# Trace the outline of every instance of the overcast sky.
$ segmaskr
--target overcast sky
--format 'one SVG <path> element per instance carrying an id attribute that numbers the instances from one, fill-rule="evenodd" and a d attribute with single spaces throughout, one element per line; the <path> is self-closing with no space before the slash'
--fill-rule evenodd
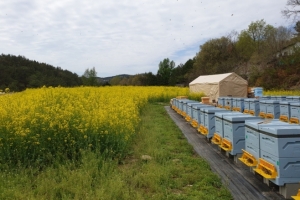
<path id="1" fill-rule="evenodd" d="M 194 57 L 199 50 L 199 46 L 210 39 L 225 36 L 233 30 L 240 31 L 247 28 L 250 23 L 262 19 L 274 26 L 291 26 L 291 22 L 282 17 L 281 10 L 285 8 L 286 0 L 145 0 L 51 0 L 1 0 L 0 5 L 0 54 L 22 55 L 29 59 L 34 60 L 72 71 L 80 76 L 84 73 L 85 69 L 95 67 L 99 77 L 111 76 L 121 74 L 133 74 L 148 72 L 157 73 L 159 62 L 166 58 L 174 60 L 176 64 L 184 63 L 189 59 Z"/>

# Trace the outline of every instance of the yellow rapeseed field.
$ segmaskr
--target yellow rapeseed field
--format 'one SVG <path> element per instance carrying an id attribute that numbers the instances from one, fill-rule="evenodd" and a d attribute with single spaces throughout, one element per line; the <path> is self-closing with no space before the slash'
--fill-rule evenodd
<path id="1" fill-rule="evenodd" d="M 270 90 L 268 91 L 264 91 L 263 94 L 266 95 L 282 96 L 300 96 L 300 90 Z"/>
<path id="2" fill-rule="evenodd" d="M 13 165 L 40 166 L 55 162 L 62 162 L 67 159 L 77 160 L 82 149 L 89 149 L 93 151 L 98 151 L 100 155 L 107 156 L 111 158 L 122 158 L 126 153 L 126 148 L 131 138 L 137 133 L 140 119 L 139 114 L 142 108 L 150 101 L 168 101 L 172 98 L 181 95 L 188 95 L 188 88 L 170 87 L 118 87 L 105 87 L 49 88 L 44 87 L 39 89 L 28 89 L 23 92 L 12 94 L 2 95 L 0 98 L 0 160 L 1 164 Z"/>

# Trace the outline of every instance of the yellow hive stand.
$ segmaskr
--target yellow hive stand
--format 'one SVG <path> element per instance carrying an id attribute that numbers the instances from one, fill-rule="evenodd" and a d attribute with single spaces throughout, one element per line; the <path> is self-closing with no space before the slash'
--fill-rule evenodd
<path id="1" fill-rule="evenodd" d="M 295 200 L 300 200 L 300 190 L 299 188 L 297 195 L 295 196 L 290 196 Z"/>
<path id="2" fill-rule="evenodd" d="M 239 158 L 238 159 L 243 163 L 249 167 L 253 167 L 257 166 L 258 162 L 257 160 L 253 155 L 246 151 L 247 150 L 242 149 L 243 153 L 241 157 Z"/>

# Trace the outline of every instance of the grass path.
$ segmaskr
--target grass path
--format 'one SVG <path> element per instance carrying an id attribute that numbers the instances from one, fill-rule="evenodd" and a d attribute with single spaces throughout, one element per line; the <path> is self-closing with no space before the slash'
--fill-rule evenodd
<path id="1" fill-rule="evenodd" d="M 120 167 L 127 176 L 126 178 L 133 180 L 129 185 L 142 193 L 145 198 L 162 199 L 232 199 L 231 195 L 228 190 L 224 188 L 219 178 L 211 171 L 209 166 L 206 161 L 199 157 L 188 143 L 186 139 L 176 125 L 170 118 L 162 105 L 158 104 L 150 104 L 144 111 L 142 118 L 141 132 L 137 139 L 133 148 L 133 153 L 131 159 L 128 159 L 126 164 Z M 149 161 L 141 161 L 141 155 L 148 155 L 153 158 Z M 128 168 L 131 168 L 130 173 L 126 173 Z"/>

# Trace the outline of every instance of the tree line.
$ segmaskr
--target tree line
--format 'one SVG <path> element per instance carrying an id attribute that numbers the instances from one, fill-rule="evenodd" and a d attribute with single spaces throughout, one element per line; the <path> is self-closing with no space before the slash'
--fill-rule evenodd
<path id="1" fill-rule="evenodd" d="M 211 39 L 201 45 L 196 55 L 185 63 L 175 67 L 175 62 L 166 58 L 159 63 L 157 74 L 148 73 L 138 74 L 128 78 L 123 78 L 117 77 L 110 81 L 110 85 L 168 85 L 172 86 L 177 85 L 188 86 L 188 83 L 201 75 L 206 75 L 233 72 L 235 72 L 247 80 L 250 86 L 261 86 L 267 89 L 300 89 L 300 82 L 299 78 L 300 72 L 300 46 L 298 46 L 300 41 L 300 21 L 296 20 L 300 12 L 299 8 L 300 4 L 300 0 L 287 0 L 287 6 L 282 11 L 284 18 L 293 18 L 296 22 L 293 29 L 283 26 L 275 27 L 266 23 L 263 19 L 252 22 L 248 25 L 247 29 L 240 31 L 242 32 L 233 31 L 222 37 Z M 289 51 L 284 51 L 288 49 L 289 47 Z"/>
<path id="2" fill-rule="evenodd" d="M 0 90 L 5 91 L 6 88 L 9 88 L 11 92 L 14 91 L 21 91 L 27 88 L 38 88 L 44 86 L 49 86 L 58 87 L 56 86 L 70 87 L 82 85 L 82 79 L 78 75 L 67 70 L 64 70 L 59 67 L 54 67 L 45 63 L 41 63 L 34 61 L 28 59 L 23 56 L 16 56 L 8 54 L 9 55 L 0 54 Z"/>
<path id="3" fill-rule="evenodd" d="M 296 22 L 293 30 L 282 26 L 274 27 L 268 24 L 263 20 L 259 20 L 249 24 L 247 29 L 241 31 L 240 33 L 233 31 L 222 37 L 210 39 L 200 46 L 199 50 L 194 57 L 176 66 L 174 61 L 166 58 L 159 62 L 157 73 L 148 72 L 126 77 L 122 76 L 113 77 L 109 82 L 100 82 L 95 68 L 87 69 L 81 77 L 76 74 L 66 70 L 43 63 L 32 61 L 22 56 L 4 55 L 0 55 L 0 89 L 10 88 L 10 91 L 21 91 L 27 88 L 35 88 L 44 86 L 59 86 L 70 87 L 83 85 L 90 86 L 117 85 L 156 86 L 188 86 L 189 82 L 201 75 L 205 75 L 235 72 L 247 80 L 250 86 L 261 86 L 267 89 L 283 89 L 300 88 L 300 82 L 299 78 L 300 72 L 300 53 L 299 48 L 294 48 L 293 54 L 285 55 L 281 55 L 281 51 L 290 45 L 290 47 L 300 41 L 300 21 Z"/>
<path id="4" fill-rule="evenodd" d="M 241 31 L 240 33 L 233 31 L 226 35 L 218 38 L 214 38 L 207 41 L 201 45 L 199 50 L 193 58 L 189 59 L 186 63 L 175 66 L 175 62 L 167 58 L 163 59 L 158 65 L 158 70 L 156 75 L 149 73 L 138 74 L 128 78 L 124 78 L 116 77 L 110 81 L 110 85 L 167 85 L 172 86 L 177 85 L 184 86 L 188 86 L 189 82 L 201 75 L 207 75 L 234 72 L 248 80 L 250 86 L 261 86 L 267 89 L 279 88 L 282 89 L 289 89 L 293 86 L 300 86 L 299 73 L 300 73 L 299 50 L 293 47 L 293 54 L 283 55 L 281 52 L 288 47 L 292 47 L 300 41 L 300 21 L 295 24 L 294 30 L 283 26 L 275 27 L 267 23 L 262 19 L 249 24 L 247 29 Z"/>

